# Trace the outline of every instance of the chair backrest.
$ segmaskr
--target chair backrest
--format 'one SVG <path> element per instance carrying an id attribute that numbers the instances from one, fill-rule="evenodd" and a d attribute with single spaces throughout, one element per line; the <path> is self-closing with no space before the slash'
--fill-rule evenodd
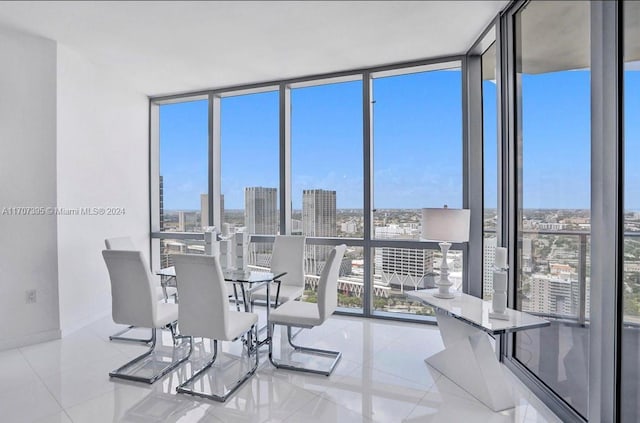
<path id="1" fill-rule="evenodd" d="M 290 285 L 304 287 L 304 257 L 305 237 L 301 236 L 279 235 L 275 237 L 271 262 L 271 272 L 275 274 L 283 272 L 288 272 L 280 280 L 283 285 Z"/>
<path id="2" fill-rule="evenodd" d="M 317 299 L 320 318 L 323 321 L 330 317 L 337 307 L 337 284 L 340 267 L 347 246 L 343 244 L 334 248 L 331 252 L 322 271 L 318 285 L 318 294 Z"/>
<path id="3" fill-rule="evenodd" d="M 228 340 L 228 325 L 229 305 L 227 291 L 219 259 L 215 256 L 188 254 L 171 254 L 175 266 L 178 291 L 180 301 L 180 331 L 183 335 L 222 340 Z"/>
<path id="4" fill-rule="evenodd" d="M 134 251 L 138 250 L 133 243 L 132 239 L 129 237 L 115 237 L 106 239 L 105 238 L 105 243 L 106 249 L 111 250 L 123 250 Z"/>
<path id="5" fill-rule="evenodd" d="M 137 251 L 109 250 L 103 250 L 102 254 L 108 269 L 111 282 L 112 310 L 112 315 L 114 323 L 153 328 L 156 316 L 156 294 L 152 277 L 141 252 Z"/>

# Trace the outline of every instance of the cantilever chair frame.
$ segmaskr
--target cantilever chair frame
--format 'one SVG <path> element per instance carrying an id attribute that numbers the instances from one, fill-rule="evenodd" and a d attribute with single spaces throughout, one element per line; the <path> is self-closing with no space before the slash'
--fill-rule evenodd
<path id="1" fill-rule="evenodd" d="M 153 329 L 152 334 L 150 338 L 136 338 L 124 336 L 123 335 L 131 330 L 137 327 L 130 325 L 129 326 L 114 334 L 109 336 L 109 341 L 117 341 L 137 343 L 144 344 L 148 344 L 153 342 Z"/>
<path id="2" fill-rule="evenodd" d="M 154 341 L 154 333 L 152 329 L 151 337 L 147 338 L 138 338 L 123 336 L 123 335 L 136 327 L 132 325 L 127 325 L 129 326 L 109 336 L 109 341 L 117 341 L 148 344 Z M 123 249 L 130 249 L 135 250 L 135 247 L 129 237 L 117 237 L 113 238 L 109 238 L 105 239 L 105 247 L 110 250 Z M 168 297 L 166 287 L 163 286 L 163 291 L 165 299 L 165 302 L 168 301 Z M 113 245 L 114 241 L 118 243 L 125 243 L 119 246 L 117 245 Z M 128 248 L 121 248 L 126 247 Z"/>
<path id="3" fill-rule="evenodd" d="M 224 402 L 232 395 L 256 372 L 259 363 L 258 338 L 257 325 L 255 324 L 245 333 L 255 332 L 254 336 L 247 337 L 254 340 L 253 348 L 247 344 L 247 354 L 250 358 L 252 351 L 255 355 L 255 361 L 253 367 L 239 379 L 221 395 L 210 393 L 206 393 L 185 387 L 201 377 L 213 366 L 217 358 L 218 352 L 218 340 L 214 340 L 214 352 L 212 358 L 201 368 L 193 373 L 190 378 L 176 388 L 176 392 L 195 396 L 220 402 Z M 193 350 L 193 337 L 189 337 L 190 348 L 187 358 L 189 358 Z M 241 337 L 237 337 L 232 342 L 240 338 Z"/>
<path id="4" fill-rule="evenodd" d="M 200 369 L 196 370 L 192 361 L 192 376 L 176 388 L 177 393 L 187 394 L 220 402 L 224 402 L 245 382 L 257 371 L 259 361 L 257 324 L 258 318 L 257 314 L 229 311 L 228 294 L 226 283 L 219 260 L 216 256 L 177 254 L 173 256 L 177 275 L 180 282 L 178 287 L 183 309 L 180 319 L 183 335 L 189 338 L 189 358 L 192 354 L 194 347 L 193 337 L 214 340 L 213 355 Z M 208 372 L 214 364 L 218 356 L 218 343 L 222 341 L 236 341 L 242 338 L 245 342 L 239 359 L 242 366 L 244 358 L 244 347 L 248 358 L 251 362 L 251 354 L 255 354 L 255 362 L 246 373 L 229 386 L 223 385 L 222 394 L 217 386 L 207 387 L 208 392 L 202 391 L 205 387 L 197 386 L 196 382 L 204 376 L 208 377 Z M 219 375 L 214 373 L 209 376 L 217 379 Z"/>
<path id="5" fill-rule="evenodd" d="M 152 355 L 154 352 L 157 340 L 157 332 L 158 328 L 152 328 L 152 333 L 150 349 L 146 352 L 135 358 L 117 369 L 108 373 L 110 377 L 145 383 L 152 384 L 156 381 L 175 369 L 189 358 L 189 354 L 177 361 L 173 361 L 158 373 L 149 378 L 121 373 L 126 369 Z M 175 321 L 167 326 L 171 331 L 174 342 L 174 349 L 177 345 L 177 340 L 181 338 L 175 334 Z"/>
<path id="6" fill-rule="evenodd" d="M 326 350 L 300 346 L 293 343 L 292 338 L 299 333 L 299 331 L 292 337 L 292 327 L 295 327 L 303 329 L 310 329 L 314 326 L 296 325 L 281 325 L 287 327 L 287 336 L 289 345 L 293 348 L 295 352 L 300 352 L 315 355 L 333 357 L 334 359 L 328 370 L 313 369 L 289 364 L 283 362 L 279 362 L 273 358 L 273 342 L 269 342 L 269 359 L 273 366 L 279 369 L 283 369 L 306 372 L 316 374 L 320 374 L 326 376 L 330 376 L 338 363 L 342 357 L 342 353 L 337 351 Z M 274 334 L 275 324 L 272 324 L 271 332 Z"/>
<path id="7" fill-rule="evenodd" d="M 102 254 L 106 264 L 111 284 L 112 304 L 112 315 L 114 322 L 122 324 L 132 324 L 138 327 L 146 327 L 152 329 L 151 344 L 149 350 L 109 373 L 110 377 L 151 384 L 174 369 L 186 360 L 186 356 L 180 359 L 178 353 L 179 347 L 176 334 L 176 327 L 179 316 L 177 304 L 162 304 L 163 311 L 159 312 L 159 305 L 154 293 L 152 276 L 140 251 L 130 250 L 103 250 Z M 158 329 L 167 328 L 171 331 L 173 343 L 171 362 L 165 364 L 158 370 L 155 365 L 155 357 Z M 150 357 L 154 362 L 153 375 L 144 377 L 139 375 L 127 373 L 134 365 Z"/>
<path id="8" fill-rule="evenodd" d="M 299 371 L 330 376 L 338 363 L 342 356 L 341 352 L 300 346 L 293 343 L 292 338 L 292 327 L 296 327 L 304 329 L 312 328 L 317 326 L 313 324 L 269 322 L 271 334 L 275 333 L 275 325 L 287 326 L 287 339 L 290 346 L 297 352 L 313 355 L 332 357 L 333 361 L 327 370 L 309 368 L 290 364 L 274 359 L 273 354 L 273 340 L 269 344 L 269 360 L 276 368 Z M 338 279 L 339 273 L 339 266 L 347 246 L 343 244 L 334 248 L 329 259 L 322 272 L 321 279 L 324 284 L 322 298 L 319 298 L 323 304 L 317 307 L 325 307 L 324 311 L 318 309 L 320 313 L 321 325 L 328 317 L 325 313 L 329 311 L 329 316 L 335 309 L 335 304 L 331 310 L 326 310 L 327 285 L 333 284 L 332 278 Z M 334 276 L 331 272 L 335 272 Z M 335 291 L 332 295 L 336 295 Z M 286 304 L 282 306 L 286 307 Z"/>

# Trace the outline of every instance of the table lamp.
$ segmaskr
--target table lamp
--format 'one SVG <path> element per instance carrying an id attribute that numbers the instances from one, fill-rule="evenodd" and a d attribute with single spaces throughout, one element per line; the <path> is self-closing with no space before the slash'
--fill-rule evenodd
<path id="1" fill-rule="evenodd" d="M 436 284 L 438 287 L 438 291 L 432 295 L 438 298 L 450 299 L 455 297 L 449 290 L 452 284 L 448 279 L 449 274 L 447 260 L 447 253 L 453 242 L 468 242 L 469 238 L 470 210 L 466 209 L 451 209 L 446 207 L 442 208 L 422 208 L 422 240 L 439 241 L 439 245 L 442 253 L 442 261 L 440 267 L 440 277 Z"/>

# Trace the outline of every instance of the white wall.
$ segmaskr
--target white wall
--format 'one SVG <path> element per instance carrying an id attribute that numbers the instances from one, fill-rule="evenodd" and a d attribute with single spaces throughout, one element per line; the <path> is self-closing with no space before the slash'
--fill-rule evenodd
<path id="1" fill-rule="evenodd" d="M 103 315 L 110 313 L 111 301 L 108 274 L 101 253 L 104 248 L 104 238 L 116 236 L 132 236 L 136 246 L 145 252 L 149 251 L 149 202 L 148 101 L 147 97 L 128 88 L 121 80 L 104 69 L 88 61 L 68 47 L 59 44 L 57 59 L 58 78 L 57 83 L 57 156 L 58 206 L 62 208 L 93 207 L 116 207 L 125 209 L 125 215 L 99 216 L 58 215 L 58 253 L 60 320 L 63 334 L 73 331 Z"/>
<path id="2" fill-rule="evenodd" d="M 58 267 L 56 241 L 56 216 L 12 216 L 6 214 L 9 207 L 56 207 L 56 46 L 52 41 L 0 28 L 0 56 L 3 60 L 0 69 L 0 323 L 0 350 L 59 337 L 58 300 Z M 31 289 L 37 290 L 36 304 L 26 304 L 25 291 Z"/>

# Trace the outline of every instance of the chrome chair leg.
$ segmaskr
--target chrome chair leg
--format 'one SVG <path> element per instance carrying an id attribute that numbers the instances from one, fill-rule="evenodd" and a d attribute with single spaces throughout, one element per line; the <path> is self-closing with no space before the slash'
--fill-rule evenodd
<path id="1" fill-rule="evenodd" d="M 130 338 L 122 335 L 131 330 L 135 328 L 135 326 L 128 326 L 128 327 L 108 337 L 110 341 L 113 341 L 133 342 L 135 343 L 148 344 L 152 342 L 153 336 L 147 339 L 143 338 Z"/>
<path id="2" fill-rule="evenodd" d="M 331 364 L 327 370 L 321 369 L 312 369 L 294 365 L 283 362 L 279 362 L 273 358 L 273 342 L 269 342 L 269 360 L 276 368 L 305 372 L 330 376 L 342 356 L 341 352 L 304 347 L 294 344 L 292 340 L 292 335 L 291 326 L 287 326 L 287 334 L 288 342 L 293 349 L 297 352 L 304 353 L 312 355 L 316 355 L 332 357 L 334 358 Z M 271 331 L 273 333 L 274 326 L 273 324 Z"/>
<path id="3" fill-rule="evenodd" d="M 296 337 L 302 332 L 304 328 L 300 327 L 296 332 L 291 335 L 290 339 L 294 339 Z"/>
<path id="4" fill-rule="evenodd" d="M 216 361 L 218 350 L 218 341 L 214 339 L 214 353 L 212 358 L 202 368 L 197 371 L 186 381 L 176 388 L 176 392 L 195 396 L 220 402 L 224 402 L 246 382 L 255 372 L 258 366 L 259 354 L 257 346 L 257 331 L 253 342 L 255 346 L 254 348 L 248 347 L 249 356 L 254 349 L 255 354 L 255 361 L 253 367 L 230 387 L 225 389 L 224 393 L 220 395 L 212 393 L 207 393 L 187 388 L 186 386 L 197 380 L 209 370 Z M 255 330 L 256 326 L 254 324 L 247 333 Z M 192 338 L 190 342 L 194 342 Z"/>
<path id="5" fill-rule="evenodd" d="M 187 360 L 191 353 L 192 345 L 189 345 L 189 351 L 185 357 L 176 361 L 174 357 L 173 358 L 172 362 L 150 377 L 144 377 L 123 373 L 123 371 L 127 369 L 148 357 L 154 353 L 157 339 L 157 329 L 152 329 L 151 347 L 148 351 L 135 358 L 114 371 L 109 372 L 110 377 L 151 384 L 173 370 L 185 361 Z M 176 349 L 174 345 L 174 356 L 175 356 Z"/>

